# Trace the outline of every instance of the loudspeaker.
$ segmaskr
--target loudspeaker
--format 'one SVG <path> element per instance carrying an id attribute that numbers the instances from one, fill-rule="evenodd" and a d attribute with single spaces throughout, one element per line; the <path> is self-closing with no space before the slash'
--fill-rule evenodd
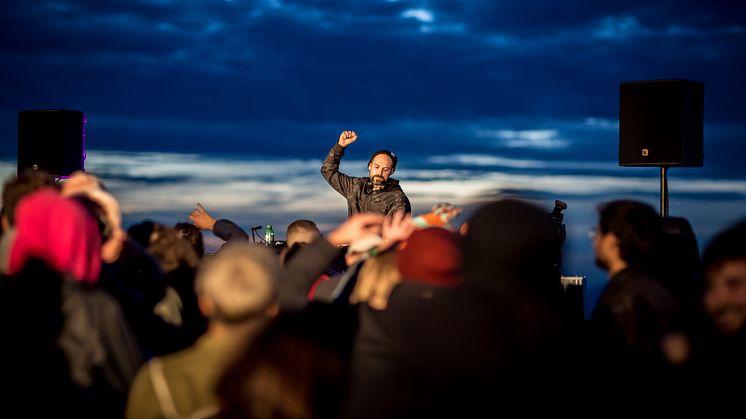
<path id="1" fill-rule="evenodd" d="M 620 92 L 619 166 L 670 166 L 701 167 L 703 163 L 703 126 L 704 86 L 701 82 L 686 80 L 650 80 L 620 83 Z"/>
<path id="2" fill-rule="evenodd" d="M 80 111 L 57 109 L 45 109 L 43 110 L 25 110 L 19 112 L 18 121 L 18 174 L 27 168 L 38 170 L 43 170 L 55 176 L 66 176 L 78 170 L 84 170 L 85 148 L 84 142 L 86 115 Z"/>

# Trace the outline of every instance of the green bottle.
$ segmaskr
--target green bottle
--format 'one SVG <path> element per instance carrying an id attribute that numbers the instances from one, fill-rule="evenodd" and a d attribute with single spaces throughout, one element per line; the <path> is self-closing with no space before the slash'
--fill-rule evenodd
<path id="1" fill-rule="evenodd" d="M 272 225 L 267 225 L 265 231 L 265 244 L 268 246 L 273 246 L 274 244 L 274 232 L 272 228 Z"/>

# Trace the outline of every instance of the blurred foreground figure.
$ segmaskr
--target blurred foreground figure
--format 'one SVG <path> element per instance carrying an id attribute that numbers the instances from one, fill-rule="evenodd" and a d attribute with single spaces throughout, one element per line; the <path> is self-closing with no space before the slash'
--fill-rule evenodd
<path id="1" fill-rule="evenodd" d="M 117 301 L 97 286 L 102 264 L 101 236 L 96 220 L 79 201 L 64 197 L 52 188 L 42 188 L 22 199 L 16 208 L 14 232 L 3 237 L 7 270 L 1 285 L 0 319 L 4 339 L 12 344 L 2 345 L 3 379 L 7 380 L 12 393 L 8 398 L 12 403 L 21 400 L 15 394 L 27 397 L 32 394 L 39 403 L 21 406 L 24 412 L 46 416 L 44 412 L 57 415 L 62 413 L 77 417 L 122 417 L 128 388 L 141 361 L 139 348 Z"/>
<path id="2" fill-rule="evenodd" d="M 701 352 L 698 366 L 716 374 L 735 374 L 746 370 L 746 311 L 746 220 L 721 232 L 708 244 L 703 254 L 703 261 L 705 268 L 706 284 L 702 302 L 707 321 L 700 339 Z"/>
<path id="3" fill-rule="evenodd" d="M 200 309 L 209 320 L 208 332 L 190 348 L 164 357 L 155 358 L 139 371 L 130 392 L 127 408 L 127 417 L 135 419 L 187 416 L 206 417 L 216 414 L 219 408 L 216 397 L 216 383 L 236 351 L 246 344 L 262 327 L 267 319 L 276 312 L 275 299 L 275 283 L 278 277 L 279 267 L 276 256 L 271 250 L 261 246 L 252 246 L 247 243 L 230 243 L 209 259 L 205 260 L 197 273 L 196 288 Z"/>

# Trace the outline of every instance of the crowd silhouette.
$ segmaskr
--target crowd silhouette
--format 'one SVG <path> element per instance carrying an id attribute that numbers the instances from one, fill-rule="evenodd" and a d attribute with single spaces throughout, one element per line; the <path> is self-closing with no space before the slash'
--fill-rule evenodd
<path id="1" fill-rule="evenodd" d="M 578 319 L 563 290 L 557 259 L 561 244 L 554 215 L 533 203 L 517 199 L 498 199 L 484 204 L 459 224 L 460 207 L 452 204 L 437 204 L 429 214 L 395 214 L 357 213 L 324 235 L 311 219 L 289 220 L 285 248 L 252 243 L 247 234 L 229 220 L 213 218 L 200 203 L 189 215 L 191 223 L 175 219 L 172 227 L 145 220 L 124 230 L 118 201 L 95 176 L 80 172 L 61 184 L 43 172 L 28 170 L 4 182 L 0 252 L 0 348 L 7 399 L 22 416 L 59 416 L 109 418 L 206 417 L 288 418 L 443 417 L 495 416 L 514 400 L 506 395 L 530 389 L 533 399 L 573 376 L 608 385 L 631 381 L 642 384 L 670 379 L 696 387 L 701 374 L 738 374 L 746 364 L 746 220 L 719 233 L 706 246 L 701 258 L 696 237 L 687 219 L 660 216 L 647 204 L 626 199 L 600 203 L 593 242 L 596 261 L 610 277 L 589 319 Z M 201 230 L 215 231 L 226 243 L 214 253 L 205 251 Z"/>

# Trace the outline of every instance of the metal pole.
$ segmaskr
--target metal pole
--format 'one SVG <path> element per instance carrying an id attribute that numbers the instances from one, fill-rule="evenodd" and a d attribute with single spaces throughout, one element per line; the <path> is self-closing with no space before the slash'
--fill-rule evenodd
<path id="1" fill-rule="evenodd" d="M 667 171 L 668 167 L 665 166 L 661 166 L 660 177 L 660 214 L 662 218 L 668 216 L 669 212 L 668 196 L 667 175 Z"/>

